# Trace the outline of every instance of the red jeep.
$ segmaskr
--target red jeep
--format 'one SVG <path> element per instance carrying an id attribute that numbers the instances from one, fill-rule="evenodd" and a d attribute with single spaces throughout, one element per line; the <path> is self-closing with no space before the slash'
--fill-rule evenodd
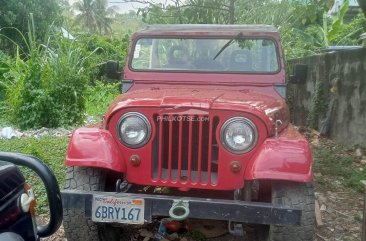
<path id="1" fill-rule="evenodd" d="M 68 241 L 91 240 L 120 240 L 121 230 L 127 224 L 142 224 L 151 222 L 153 217 L 170 217 L 176 220 L 195 219 L 226 220 L 231 233 L 244 233 L 247 228 L 254 229 L 258 240 L 295 241 L 311 241 L 314 236 L 314 196 L 312 184 L 312 154 L 308 143 L 289 122 L 289 111 L 284 99 L 286 78 L 283 53 L 278 32 L 273 26 L 219 25 L 154 25 L 134 34 L 123 75 L 118 70 L 118 62 L 108 62 L 109 76 L 121 76 L 123 85 L 122 93 L 111 105 L 99 127 L 78 128 L 71 139 L 65 163 L 68 167 L 63 195 L 65 232 Z M 302 68 L 298 67 L 293 79 L 301 79 Z"/>

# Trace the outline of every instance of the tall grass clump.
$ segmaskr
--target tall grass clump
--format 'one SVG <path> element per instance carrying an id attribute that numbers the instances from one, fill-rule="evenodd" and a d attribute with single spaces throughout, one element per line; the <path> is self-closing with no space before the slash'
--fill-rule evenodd
<path id="1" fill-rule="evenodd" d="M 2 102 L 6 100 L 5 96 L 6 96 L 5 90 L 6 88 L 4 83 L 4 75 L 5 75 L 9 72 L 10 66 L 10 57 L 0 50 L 0 106 L 2 106 L 3 106 Z M 0 114 L 1 112 L 1 107 L 0 108 Z"/>
<path id="2" fill-rule="evenodd" d="M 86 55 L 84 50 L 72 40 L 62 37 L 60 33 L 53 31 L 48 35 L 46 44 L 40 44 L 35 41 L 35 30 L 32 16 L 31 14 L 28 26 L 29 31 L 26 37 L 16 29 L 21 36 L 27 47 L 25 51 L 19 47 L 14 60 L 11 64 L 10 69 L 2 82 L 6 89 L 6 113 L 10 118 L 11 122 L 22 129 L 28 129 L 44 127 L 53 127 L 73 125 L 81 123 L 84 117 L 85 105 L 84 93 L 88 84 L 88 70 L 85 64 L 87 58 L 94 53 L 92 52 Z"/>
<path id="3" fill-rule="evenodd" d="M 67 126 L 80 123 L 84 119 L 85 105 L 85 98 L 84 96 L 89 82 L 88 73 L 85 64 L 86 59 L 88 58 L 81 47 L 77 46 L 75 42 L 63 39 L 59 36 L 56 36 L 50 46 L 44 46 L 44 51 L 43 58 L 45 63 L 42 75 L 42 79 L 44 83 L 44 87 L 48 92 L 48 94 L 51 98 L 52 113 L 51 126 Z"/>

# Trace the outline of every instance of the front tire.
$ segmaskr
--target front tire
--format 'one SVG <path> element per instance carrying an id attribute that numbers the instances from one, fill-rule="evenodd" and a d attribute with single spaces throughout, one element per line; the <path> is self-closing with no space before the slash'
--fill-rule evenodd
<path id="1" fill-rule="evenodd" d="M 68 241 L 119 241 L 119 229 L 110 226 L 105 224 L 100 224 L 92 222 L 91 219 L 86 218 L 84 209 L 64 208 L 63 213 L 63 223 L 66 237 Z M 102 169 L 87 167 L 82 167 L 72 166 L 67 168 L 65 180 L 65 190 L 101 191 L 105 191 L 106 179 L 106 171 Z"/>
<path id="2" fill-rule="evenodd" d="M 302 210 L 301 225 L 299 226 L 292 226 L 272 225 L 270 226 L 267 241 L 313 241 L 315 236 L 315 200 L 313 186 L 312 184 L 301 183 L 281 182 L 274 182 L 272 185 L 272 204 L 278 204 L 300 209 Z"/>

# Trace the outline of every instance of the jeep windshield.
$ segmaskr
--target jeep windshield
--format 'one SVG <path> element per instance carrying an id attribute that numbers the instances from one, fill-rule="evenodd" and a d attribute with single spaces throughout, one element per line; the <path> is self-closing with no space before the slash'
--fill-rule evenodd
<path id="1" fill-rule="evenodd" d="M 134 45 L 132 58 L 130 58 L 130 69 L 137 71 L 152 71 L 167 72 L 171 71 L 180 72 L 235 72 L 258 73 L 270 74 L 279 72 L 279 60 L 277 46 L 272 39 L 264 38 L 244 38 L 237 36 L 232 38 L 222 38 L 218 39 L 210 38 L 195 38 L 191 37 L 179 38 L 169 37 L 139 38 Z"/>

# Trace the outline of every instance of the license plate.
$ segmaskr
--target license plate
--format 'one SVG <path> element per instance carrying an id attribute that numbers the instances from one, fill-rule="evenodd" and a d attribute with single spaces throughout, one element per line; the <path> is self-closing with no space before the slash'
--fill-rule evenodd
<path id="1" fill-rule="evenodd" d="M 132 224 L 144 224 L 144 208 L 145 206 L 144 199 L 139 199 L 123 197 L 119 198 L 114 197 L 110 196 L 105 196 L 93 195 L 92 212 L 92 220 L 96 222 L 114 222 Z"/>

